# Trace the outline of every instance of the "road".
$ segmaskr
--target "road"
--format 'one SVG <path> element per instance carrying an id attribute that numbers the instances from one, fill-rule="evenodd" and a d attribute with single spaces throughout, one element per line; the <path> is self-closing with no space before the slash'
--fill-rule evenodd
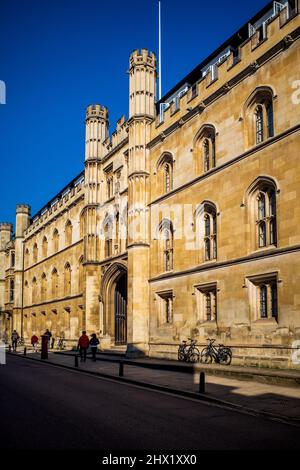
<path id="1" fill-rule="evenodd" d="M 16 357 L 9 356 L 7 366 L 0 366 L 0 389 L 1 393 L 0 410 L 1 421 L 0 432 L 0 449 L 39 449 L 150 450 L 182 450 L 243 449 L 299 449 L 299 429 L 291 426 L 243 414 L 183 398 L 82 374 Z"/>

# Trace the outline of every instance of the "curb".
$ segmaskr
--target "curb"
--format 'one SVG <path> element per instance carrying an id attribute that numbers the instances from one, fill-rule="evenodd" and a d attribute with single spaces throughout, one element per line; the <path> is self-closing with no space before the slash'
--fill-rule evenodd
<path id="1" fill-rule="evenodd" d="M 215 405 L 241 413 L 263 418 L 300 428 L 300 420 L 297 418 L 290 418 L 268 412 L 255 410 L 255 409 L 216 398 L 211 395 L 186 391 L 178 389 L 174 389 L 161 385 L 130 379 L 125 377 L 121 377 L 100 372 L 89 371 L 74 367 L 56 363 L 48 360 L 35 359 L 31 357 L 16 354 L 12 356 L 34 361 L 40 363 L 58 367 L 75 372 L 102 378 L 113 380 L 119 382 L 137 386 L 144 388 L 158 391 L 192 399 L 199 401 L 201 401 Z"/>

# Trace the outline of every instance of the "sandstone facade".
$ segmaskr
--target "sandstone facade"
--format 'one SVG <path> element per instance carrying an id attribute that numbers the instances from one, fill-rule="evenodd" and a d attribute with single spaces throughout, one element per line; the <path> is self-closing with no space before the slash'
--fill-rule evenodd
<path id="1" fill-rule="evenodd" d="M 252 27 L 244 27 L 186 77 L 160 101 L 156 102 L 156 56 L 144 49 L 131 53 L 129 68 L 129 119 L 121 118 L 114 133 L 109 137 L 108 109 L 99 105 L 88 106 L 86 117 L 86 150 L 84 171 L 32 218 L 29 205 L 17 205 L 15 235 L 10 224 L 0 224 L 0 288 L 1 330 L 9 335 L 14 327 L 28 340 L 34 332 L 40 334 L 48 327 L 55 336 L 63 335 L 72 346 L 83 328 L 101 335 L 103 348 L 124 345 L 128 355 L 143 354 L 160 357 L 175 357 L 179 341 L 188 337 L 196 338 L 201 346 L 209 336 L 233 347 L 236 363 L 298 368 L 292 349 L 300 339 L 300 169 L 299 165 L 300 131 L 300 96 L 299 92 L 300 37 L 299 1 L 279 10 L 274 2 L 249 21 Z"/>

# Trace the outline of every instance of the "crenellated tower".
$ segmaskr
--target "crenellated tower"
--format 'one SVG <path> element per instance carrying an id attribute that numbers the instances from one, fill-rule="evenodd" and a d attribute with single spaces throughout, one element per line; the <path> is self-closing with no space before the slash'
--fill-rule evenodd
<path id="1" fill-rule="evenodd" d="M 24 261 L 24 233 L 30 224 L 30 219 L 31 209 L 29 205 L 25 204 L 18 204 L 16 208 L 15 253 L 14 280 L 14 297 L 13 320 L 13 328 L 17 329 L 19 334 L 23 335 L 23 321 L 22 317 L 23 301 L 23 283 Z"/>
<path id="2" fill-rule="evenodd" d="M 100 269 L 97 264 L 100 260 L 101 253 L 100 238 L 100 230 L 99 207 L 103 198 L 103 190 L 102 192 L 103 178 L 101 164 L 101 160 L 104 148 L 103 144 L 108 137 L 109 133 L 109 120 L 108 109 L 97 104 L 88 106 L 86 113 L 86 133 L 85 156 L 85 205 L 83 213 L 84 221 L 84 267 L 85 303 L 86 325 L 88 331 L 98 331 L 99 319 L 99 304 L 97 287 L 101 279 Z"/>
<path id="3" fill-rule="evenodd" d="M 130 55 L 130 66 L 129 70 L 130 80 L 129 109 L 129 143 L 128 166 L 128 269 L 130 275 L 128 279 L 128 354 L 135 354 L 139 351 L 147 352 L 149 324 L 149 293 L 148 289 L 149 269 L 149 180 L 150 165 L 147 144 L 150 140 L 150 127 L 155 117 L 156 85 L 156 58 L 154 54 L 145 49 L 137 50 Z"/>

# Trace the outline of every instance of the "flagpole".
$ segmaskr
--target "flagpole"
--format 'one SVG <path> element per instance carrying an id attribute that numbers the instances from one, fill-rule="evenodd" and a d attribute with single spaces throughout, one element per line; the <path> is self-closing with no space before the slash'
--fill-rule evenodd
<path id="1" fill-rule="evenodd" d="M 159 100 L 161 100 L 162 96 L 162 72 L 161 57 L 162 53 L 161 48 L 161 1 L 159 0 L 158 5 L 159 3 Z"/>

